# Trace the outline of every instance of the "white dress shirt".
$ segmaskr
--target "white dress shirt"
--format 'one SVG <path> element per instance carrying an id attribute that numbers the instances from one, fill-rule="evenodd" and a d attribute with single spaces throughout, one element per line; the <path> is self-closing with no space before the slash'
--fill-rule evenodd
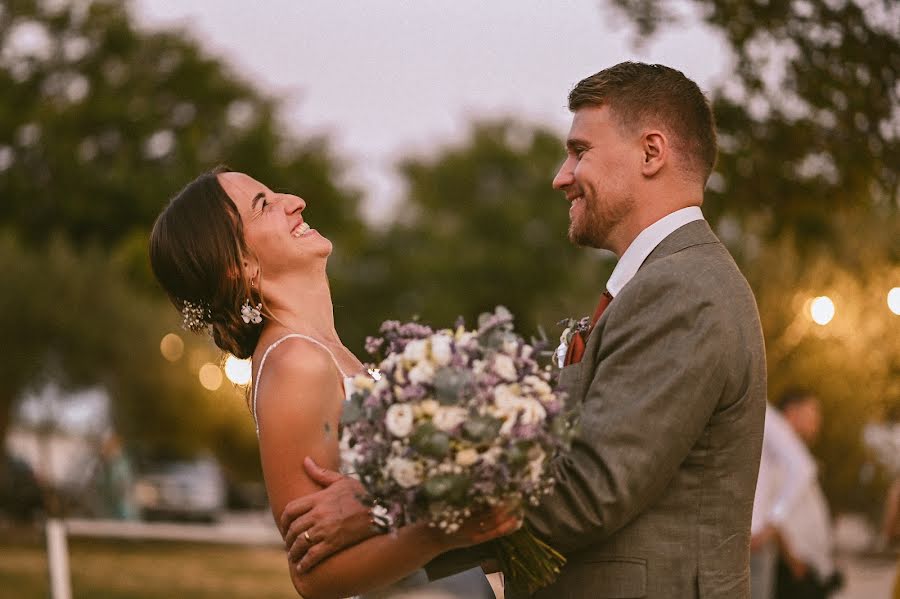
<path id="1" fill-rule="evenodd" d="M 643 230 L 633 241 L 620 258 L 607 283 L 607 290 L 613 297 L 617 296 L 622 289 L 635 275 L 645 260 L 662 241 L 677 229 L 691 222 L 704 219 L 701 209 L 696 206 L 691 206 L 676 211 L 660 219 Z"/>
<path id="2" fill-rule="evenodd" d="M 622 255 L 608 280 L 606 289 L 614 298 L 620 291 L 634 276 L 640 267 L 653 250 L 670 234 L 687 223 L 704 219 L 702 212 L 699 207 L 692 206 L 673 212 L 649 226 L 640 233 Z M 560 337 L 560 344 L 554 353 L 559 367 L 563 367 L 568 348 L 566 338 L 569 330 L 567 328 Z"/>

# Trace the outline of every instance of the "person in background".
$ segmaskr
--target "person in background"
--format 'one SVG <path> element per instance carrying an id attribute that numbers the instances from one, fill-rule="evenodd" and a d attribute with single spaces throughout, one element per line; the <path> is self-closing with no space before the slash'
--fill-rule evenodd
<path id="1" fill-rule="evenodd" d="M 816 476 L 811 476 L 801 490 L 797 499 L 783 518 L 778 533 L 779 558 L 775 599 L 823 599 L 828 597 L 842 586 L 842 576 L 835 566 L 833 559 L 832 525 L 827 503 Z M 814 462 L 808 447 L 814 443 L 820 432 L 822 421 L 821 406 L 814 392 L 804 389 L 792 389 L 782 394 L 778 402 L 778 407 L 785 421 L 800 440 L 806 445 L 802 448 L 810 461 Z"/>
<path id="2" fill-rule="evenodd" d="M 133 520 L 137 518 L 137 511 L 134 500 L 133 493 L 134 479 L 132 465 L 124 450 L 121 437 L 116 432 L 108 432 L 104 437 L 101 448 L 102 470 L 102 490 L 104 509 L 105 514 L 110 517 L 123 520 Z"/>
<path id="3" fill-rule="evenodd" d="M 786 517 L 795 507 L 807 487 L 815 480 L 816 466 L 803 442 L 777 409 L 768 404 L 766 409 L 761 461 L 753 507 L 751 529 L 751 599 L 770 599 L 774 598 L 776 568 L 780 552 L 793 562 L 793 554 L 780 532 Z"/>

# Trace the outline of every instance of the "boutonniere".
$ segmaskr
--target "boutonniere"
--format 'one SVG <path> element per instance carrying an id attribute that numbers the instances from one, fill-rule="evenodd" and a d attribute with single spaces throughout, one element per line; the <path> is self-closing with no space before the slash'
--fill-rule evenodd
<path id="1" fill-rule="evenodd" d="M 590 328 L 590 317 L 586 316 L 580 319 L 568 318 L 559 321 L 558 325 L 564 328 L 560 338 L 560 344 L 555 353 L 557 363 L 560 368 L 563 367 L 568 348 L 574 335 L 578 334 L 583 336 Z"/>

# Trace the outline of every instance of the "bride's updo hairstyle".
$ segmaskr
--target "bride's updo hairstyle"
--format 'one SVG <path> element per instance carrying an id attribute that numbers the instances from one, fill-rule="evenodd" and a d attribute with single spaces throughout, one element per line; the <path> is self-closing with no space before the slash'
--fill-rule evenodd
<path id="1" fill-rule="evenodd" d="M 262 302 L 258 289 L 252 287 L 244 274 L 241 258 L 250 254 L 245 241 L 241 216 L 235 204 L 222 187 L 217 177 L 219 173 L 228 172 L 228 168 L 219 167 L 201 175 L 179 192 L 157 218 L 150 237 L 149 251 L 152 270 L 174 305 L 181 311 L 192 331 L 209 326 L 216 346 L 240 358 L 251 357 L 261 333 L 262 325 L 243 322 L 240 309 L 248 299 L 255 305 Z"/>

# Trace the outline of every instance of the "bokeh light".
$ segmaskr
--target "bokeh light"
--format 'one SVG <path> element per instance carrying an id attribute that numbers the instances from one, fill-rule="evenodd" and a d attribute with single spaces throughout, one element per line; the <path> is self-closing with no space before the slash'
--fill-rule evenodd
<path id="1" fill-rule="evenodd" d="M 832 300 L 826 296 L 819 296 L 812 300 L 810 307 L 810 311 L 813 321 L 822 326 L 827 325 L 834 318 L 835 312 L 835 306 Z"/>
<path id="2" fill-rule="evenodd" d="M 900 315 L 900 287 L 894 287 L 888 292 L 887 297 L 887 303 L 890 310 L 895 314 Z"/>
<path id="3" fill-rule="evenodd" d="M 252 374 L 250 359 L 240 359 L 230 354 L 225 362 L 224 367 L 226 377 L 233 383 L 237 385 L 245 385 L 249 384 Z"/>
<path id="4" fill-rule="evenodd" d="M 217 365 L 210 363 L 206 363 L 199 369 L 199 379 L 202 386 L 208 390 L 213 391 L 218 390 L 223 381 L 223 375 L 221 370 Z"/>
<path id="5" fill-rule="evenodd" d="M 180 336 L 173 333 L 169 333 L 162 338 L 160 345 L 160 351 L 163 357 L 170 362 L 174 362 L 178 360 L 182 357 L 184 350 L 184 343 Z"/>

